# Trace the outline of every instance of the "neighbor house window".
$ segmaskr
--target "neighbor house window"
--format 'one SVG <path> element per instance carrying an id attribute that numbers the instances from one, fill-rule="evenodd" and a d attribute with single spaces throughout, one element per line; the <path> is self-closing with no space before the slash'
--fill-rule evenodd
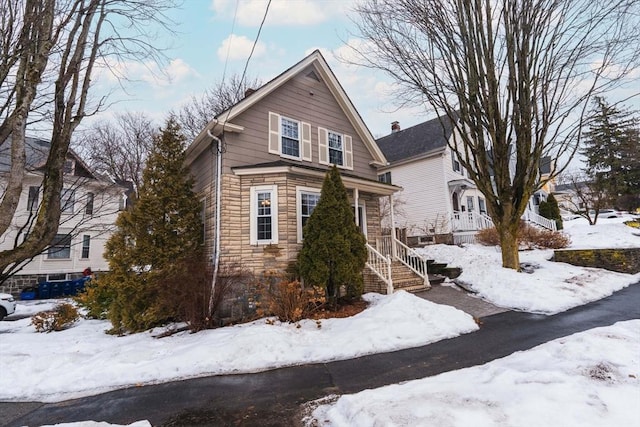
<path id="1" fill-rule="evenodd" d="M 274 244 L 278 242 L 277 211 L 277 186 L 260 186 L 251 188 L 250 199 L 251 207 L 250 214 L 251 218 L 250 231 L 250 238 L 251 244 Z"/>
<path id="2" fill-rule="evenodd" d="M 300 147 L 299 126 L 299 122 L 282 117 L 281 120 L 281 152 L 283 155 L 300 158 Z"/>
<path id="3" fill-rule="evenodd" d="M 338 134 L 328 130 L 328 140 L 329 158 L 329 162 L 334 165 L 343 166 L 343 138 L 341 134 Z"/>
<path id="4" fill-rule="evenodd" d="M 471 212 L 475 210 L 474 203 L 474 198 L 471 196 L 467 196 L 467 209 L 470 213 Z"/>
<path id="5" fill-rule="evenodd" d="M 89 191 L 86 195 L 86 199 L 85 212 L 88 216 L 93 214 L 94 204 L 94 193 L 90 192 Z"/>
<path id="6" fill-rule="evenodd" d="M 486 205 L 485 201 L 483 198 L 479 197 L 478 198 L 479 212 L 482 214 L 487 214 Z"/>
<path id="7" fill-rule="evenodd" d="M 384 183 L 388 184 L 392 184 L 391 177 L 391 172 L 389 171 L 382 174 L 378 175 L 378 181 Z"/>
<path id="8" fill-rule="evenodd" d="M 452 148 L 451 150 L 452 162 L 452 166 L 453 170 L 462 174 L 463 174 L 460 163 L 457 158 L 455 151 Z"/>
<path id="9" fill-rule="evenodd" d="M 66 273 L 55 273 L 53 274 L 47 274 L 47 281 L 64 281 L 68 280 L 68 274 Z"/>
<path id="10" fill-rule="evenodd" d="M 61 213 L 74 213 L 75 194 L 75 190 L 68 188 L 64 188 L 61 193 Z"/>
<path id="11" fill-rule="evenodd" d="M 39 201 L 39 187 L 37 186 L 30 186 L 29 188 L 28 199 L 27 207 L 29 211 L 33 211 L 37 210 Z"/>
<path id="12" fill-rule="evenodd" d="M 296 192 L 297 204 L 297 230 L 298 242 L 301 242 L 303 238 L 303 230 L 311 215 L 318 203 L 320 198 L 320 190 L 318 189 L 303 187 L 298 187 Z"/>
<path id="13" fill-rule="evenodd" d="M 82 245 L 82 249 L 81 258 L 85 259 L 89 258 L 90 248 L 90 242 L 91 238 L 90 235 L 83 235 Z"/>
<path id="14" fill-rule="evenodd" d="M 69 259 L 71 256 L 71 235 L 67 234 L 56 234 L 56 235 L 51 245 L 48 250 L 47 255 L 48 259 Z"/>

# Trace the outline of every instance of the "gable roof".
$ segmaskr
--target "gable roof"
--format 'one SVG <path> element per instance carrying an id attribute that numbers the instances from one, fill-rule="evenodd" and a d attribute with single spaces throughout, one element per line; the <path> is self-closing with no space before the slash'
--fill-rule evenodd
<path id="1" fill-rule="evenodd" d="M 26 170 L 30 172 L 41 170 L 45 165 L 49 154 L 50 146 L 50 141 L 38 138 L 30 137 L 25 137 L 25 144 Z M 99 178 L 70 147 L 66 156 L 76 161 L 75 175 L 95 179 Z M 9 172 L 11 167 L 11 135 L 0 147 L 0 174 Z"/>
<path id="2" fill-rule="evenodd" d="M 420 157 L 427 154 L 443 150 L 447 147 L 447 142 L 451 136 L 453 128 L 452 123 L 446 116 L 435 118 L 406 129 L 394 132 L 377 140 L 377 144 L 384 154 L 390 163 L 396 163 L 402 161 Z"/>
<path id="3" fill-rule="evenodd" d="M 199 145 L 209 132 L 217 136 L 224 131 L 242 131 L 241 127 L 233 124 L 232 120 L 239 115 L 270 94 L 275 90 L 312 65 L 314 66 L 316 74 L 326 85 L 338 103 L 345 115 L 353 126 L 373 158 L 372 164 L 382 166 L 387 164 L 387 160 L 376 143 L 374 138 L 319 50 L 315 50 L 308 56 L 256 90 L 225 111 L 217 115 L 199 134 L 187 150 L 188 153 L 194 150 Z"/>

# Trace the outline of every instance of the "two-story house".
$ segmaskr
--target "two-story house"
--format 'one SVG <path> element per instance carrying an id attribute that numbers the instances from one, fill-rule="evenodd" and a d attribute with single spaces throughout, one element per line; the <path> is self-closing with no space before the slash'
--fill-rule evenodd
<path id="1" fill-rule="evenodd" d="M 378 270 L 377 275 L 386 277 L 385 286 L 389 289 L 388 269 L 382 265 L 386 260 L 373 253 L 381 234 L 379 198 L 390 196 L 400 188 L 377 180 L 377 168 L 386 165 L 387 161 L 365 124 L 320 52 L 316 51 L 256 90 L 248 91 L 244 99 L 218 115 L 206 126 L 187 149 L 187 164 L 195 178 L 195 191 L 201 198 L 204 207 L 205 245 L 215 270 L 222 264 L 239 264 L 259 276 L 267 272 L 284 272 L 295 263 L 304 238 L 303 227 L 319 200 L 323 180 L 329 167 L 337 165 L 354 210 L 355 221 L 369 242 L 370 256 L 369 269 Z"/>
<path id="2" fill-rule="evenodd" d="M 436 118 L 402 130 L 398 122 L 392 122 L 390 134 L 377 140 L 377 144 L 389 161 L 388 165 L 379 168 L 379 180 L 403 187 L 394 197 L 396 207 L 395 226 L 406 230 L 407 241 L 411 246 L 435 242 L 461 243 L 474 241 L 474 237 L 478 230 L 494 226 L 487 213 L 486 200 L 457 159 L 451 147 L 456 145 L 455 130 L 450 120 L 446 118 Z M 546 200 L 547 192 L 543 189 L 535 193 L 523 218 L 544 227 L 555 229 L 555 223 L 539 216 L 537 212 L 537 206 L 541 200 Z M 549 159 L 541 163 L 541 174 L 549 173 Z"/>
<path id="3" fill-rule="evenodd" d="M 61 196 L 61 217 L 57 235 L 44 252 L 38 255 L 15 271 L 14 275 L 7 279 L 0 287 L 5 292 L 19 293 L 25 287 L 36 286 L 40 281 L 63 281 L 81 277 L 84 270 L 89 267 L 94 272 L 107 271 L 109 266 L 103 256 L 105 243 L 113 230 L 117 214 L 126 201 L 124 197 L 125 188 L 95 174 L 80 158 L 74 151 L 70 149 L 64 167 L 64 186 Z M 43 166 L 46 161 L 50 146 L 48 141 L 35 138 L 26 138 L 25 147 L 27 170 L 23 185 L 23 189 L 15 215 L 9 228 L 0 238 L 0 251 L 10 249 L 25 238 L 34 222 L 39 208 L 42 196 Z M 10 141 L 0 148 L 0 193 L 4 186 L 10 165 Z"/>

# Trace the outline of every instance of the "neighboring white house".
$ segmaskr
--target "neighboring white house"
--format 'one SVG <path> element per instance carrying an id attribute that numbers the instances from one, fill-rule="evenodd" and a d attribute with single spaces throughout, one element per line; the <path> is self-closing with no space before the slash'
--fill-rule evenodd
<path id="1" fill-rule="evenodd" d="M 25 287 L 32 286 L 43 281 L 57 281 L 68 280 L 80 277 L 86 268 L 91 268 L 93 272 L 107 271 L 108 265 L 103 256 L 105 243 L 113 231 L 118 212 L 126 203 L 125 188 L 98 176 L 88 168 L 74 152 L 70 149 L 64 168 L 64 187 L 61 199 L 62 214 L 57 235 L 46 250 L 26 264 L 14 275 L 0 285 L 0 290 L 16 293 Z M 35 219 L 42 197 L 41 183 L 43 179 L 42 168 L 46 160 L 50 145 L 48 141 L 34 138 L 26 138 L 26 149 L 27 171 L 20 200 L 11 226 L 0 238 L 0 251 L 10 249 L 18 242 L 23 241 Z M 0 195 L 4 190 L 10 163 L 9 153 L 11 144 L 9 143 L 0 148 Z"/>
<path id="2" fill-rule="evenodd" d="M 453 127 L 450 121 L 436 118 L 401 131 L 399 122 L 392 122 L 392 133 L 375 141 L 389 162 L 387 166 L 379 168 L 379 180 L 399 186 L 404 189 L 395 195 L 395 226 L 406 230 L 407 241 L 412 246 L 436 241 L 458 243 L 472 241 L 478 230 L 494 226 L 487 213 L 485 198 L 469 177 L 467 172 L 456 159 L 448 143 L 454 141 Z M 546 199 L 547 192 L 539 189 L 533 197 L 523 218 L 555 230 L 555 223 L 539 217 L 537 209 L 539 202 Z M 549 159 L 541 164 L 541 174 L 548 173 Z"/>

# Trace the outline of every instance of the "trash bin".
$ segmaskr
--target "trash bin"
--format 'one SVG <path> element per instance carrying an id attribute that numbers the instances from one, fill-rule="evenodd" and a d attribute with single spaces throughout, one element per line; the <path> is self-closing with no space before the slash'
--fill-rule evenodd
<path id="1" fill-rule="evenodd" d="M 51 287 L 49 282 L 41 282 L 38 287 L 38 291 L 39 299 L 49 299 L 50 297 L 50 293 Z"/>
<path id="2" fill-rule="evenodd" d="M 35 288 L 31 287 L 27 287 L 22 290 L 20 294 L 20 299 L 23 300 L 34 300 L 36 297 L 36 292 Z"/>

